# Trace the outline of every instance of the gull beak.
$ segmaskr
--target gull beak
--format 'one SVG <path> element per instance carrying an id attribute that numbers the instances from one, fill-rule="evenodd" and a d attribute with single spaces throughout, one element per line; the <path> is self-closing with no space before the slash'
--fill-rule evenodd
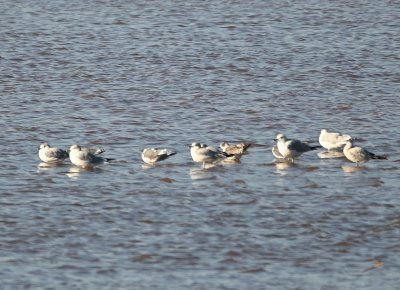
<path id="1" fill-rule="evenodd" d="M 272 139 L 276 142 L 279 140 L 277 139 Z"/>

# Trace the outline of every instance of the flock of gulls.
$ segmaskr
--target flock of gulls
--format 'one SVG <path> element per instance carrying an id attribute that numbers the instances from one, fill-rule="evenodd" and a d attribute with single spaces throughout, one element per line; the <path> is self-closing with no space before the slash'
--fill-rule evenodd
<path id="1" fill-rule="evenodd" d="M 386 159 L 388 157 L 374 154 L 362 147 L 354 146 L 354 138 L 348 135 L 332 132 L 322 129 L 320 133 L 319 140 L 320 145 L 313 146 L 296 139 L 290 139 L 281 133 L 277 135 L 275 140 L 276 144 L 272 149 L 272 153 L 279 161 L 292 163 L 304 153 L 324 147 L 328 152 L 337 153 L 336 156 L 344 156 L 357 166 L 372 159 Z M 72 145 L 67 151 L 56 147 L 52 147 L 46 142 L 39 145 L 39 157 L 44 163 L 57 164 L 62 163 L 65 159 L 69 158 L 72 164 L 84 168 L 90 168 L 98 164 L 110 162 L 112 159 L 103 157 L 102 154 L 106 151 L 101 148 L 82 147 L 78 145 Z M 230 144 L 226 142 L 222 142 L 217 149 L 202 143 L 193 142 L 190 146 L 190 153 L 194 162 L 202 163 L 203 169 L 208 164 L 215 164 L 221 162 L 238 162 L 242 155 L 246 154 L 248 148 L 253 145 L 250 143 L 244 143 Z M 176 154 L 176 151 L 168 149 L 150 148 L 145 148 L 141 155 L 143 161 L 147 164 L 153 165 Z"/>

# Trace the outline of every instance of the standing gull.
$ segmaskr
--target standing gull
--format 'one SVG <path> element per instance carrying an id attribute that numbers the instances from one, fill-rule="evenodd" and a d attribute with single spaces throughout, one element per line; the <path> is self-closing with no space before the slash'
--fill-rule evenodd
<path id="1" fill-rule="evenodd" d="M 155 164 L 156 162 L 164 160 L 171 156 L 176 154 L 178 152 L 171 150 L 166 149 L 150 148 L 145 148 L 142 153 L 141 156 L 143 161 L 148 164 Z"/>
<path id="2" fill-rule="evenodd" d="M 70 150 L 69 156 L 72 164 L 83 167 L 93 167 L 94 165 L 106 162 L 113 160 L 114 159 L 105 158 L 97 155 L 93 153 L 89 150 L 83 149 L 78 145 L 72 145 L 69 150 Z"/>
<path id="3" fill-rule="evenodd" d="M 288 139 L 286 136 L 282 134 L 278 134 L 275 140 L 277 143 L 278 150 L 281 155 L 286 159 L 292 161 L 290 162 L 294 162 L 294 159 L 306 152 L 320 148 L 322 147 L 320 146 L 311 146 L 296 139 Z"/>
<path id="4" fill-rule="evenodd" d="M 214 148 L 206 145 L 195 142 L 189 146 L 192 159 L 196 162 L 201 162 L 203 163 L 203 167 L 204 169 L 206 163 L 214 163 L 218 161 L 220 161 L 226 158 L 227 154 L 223 152 L 218 151 Z"/>
<path id="5" fill-rule="evenodd" d="M 342 135 L 341 133 L 329 132 L 325 129 L 321 129 L 319 140 L 320 145 L 321 145 L 329 151 L 334 150 L 342 150 L 346 143 L 347 138 L 348 139 L 352 137 L 348 135 Z"/>
<path id="6" fill-rule="evenodd" d="M 41 144 L 38 148 L 39 152 L 38 153 L 41 160 L 46 163 L 59 163 L 63 162 L 67 157 L 68 159 L 68 154 L 65 150 L 57 148 L 58 147 L 50 147 L 50 145 L 46 142 Z"/>
<path id="7" fill-rule="evenodd" d="M 352 162 L 356 163 L 356 167 L 357 165 L 358 167 L 359 163 L 363 163 L 368 161 L 371 159 L 385 159 L 386 161 L 387 157 L 386 156 L 374 155 L 376 154 L 370 152 L 364 148 L 360 147 L 353 147 L 353 141 L 350 137 L 346 140 L 346 144 L 343 150 L 343 152 L 346 158 Z"/>

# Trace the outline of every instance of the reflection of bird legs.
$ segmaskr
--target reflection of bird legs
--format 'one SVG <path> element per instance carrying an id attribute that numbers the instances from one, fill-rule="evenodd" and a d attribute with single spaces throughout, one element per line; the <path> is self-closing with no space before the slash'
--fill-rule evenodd
<path id="1" fill-rule="evenodd" d="M 294 165 L 294 158 L 288 157 L 284 159 L 286 160 L 290 163 L 293 163 Z"/>

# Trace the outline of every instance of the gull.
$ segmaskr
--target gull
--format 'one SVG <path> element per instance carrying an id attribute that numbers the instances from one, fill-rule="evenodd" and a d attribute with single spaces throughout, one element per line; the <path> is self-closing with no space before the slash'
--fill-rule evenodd
<path id="1" fill-rule="evenodd" d="M 343 152 L 346 158 L 352 162 L 356 163 L 357 168 L 359 164 L 359 163 L 363 163 L 368 161 L 371 159 L 385 159 L 386 161 L 387 157 L 386 156 L 376 155 L 374 153 L 370 152 L 364 148 L 360 147 L 353 147 L 353 139 L 351 138 L 347 138 L 345 148 L 344 146 Z"/>
<path id="2" fill-rule="evenodd" d="M 228 157 L 227 153 L 221 152 L 212 147 L 200 143 L 194 142 L 189 146 L 192 159 L 196 162 L 201 162 L 203 163 L 203 167 L 204 169 L 206 163 L 214 163 L 218 161 L 220 161 Z"/>
<path id="3" fill-rule="evenodd" d="M 94 165 L 110 161 L 114 159 L 111 159 L 102 157 L 90 152 L 90 150 L 85 149 L 87 150 L 81 148 L 80 146 L 75 144 L 76 145 L 72 145 L 69 149 L 70 151 L 69 155 L 71 162 L 72 163 L 77 166 L 86 167 L 93 167 Z"/>
<path id="4" fill-rule="evenodd" d="M 171 150 L 166 149 L 150 148 L 145 148 L 142 153 L 141 156 L 143 161 L 148 164 L 155 164 L 156 162 L 164 160 L 171 156 L 176 154 L 178 152 Z"/>
<path id="5" fill-rule="evenodd" d="M 342 135 L 341 133 L 329 132 L 325 129 L 321 129 L 319 140 L 320 145 L 321 145 L 329 151 L 332 150 L 342 150 L 346 143 L 346 139 L 351 138 L 351 136 L 347 135 Z"/>
<path id="6" fill-rule="evenodd" d="M 279 152 L 283 157 L 284 158 L 289 160 L 294 163 L 294 159 L 306 152 L 320 148 L 322 147 L 320 146 L 311 146 L 296 139 L 288 139 L 286 136 L 282 134 L 278 134 L 275 140 L 277 143 L 277 147 Z"/>
<path id="7" fill-rule="evenodd" d="M 246 143 L 230 144 L 226 142 L 222 142 L 219 146 L 222 150 L 224 152 L 228 154 L 229 155 L 233 155 L 246 154 L 247 152 L 247 148 L 248 148 L 252 145 L 248 143 Z"/>
<path id="8" fill-rule="evenodd" d="M 38 148 L 38 151 L 39 157 L 43 162 L 48 163 L 59 163 L 63 162 L 67 157 L 68 159 L 68 154 L 65 150 L 57 148 L 58 147 L 50 147 L 50 145 L 46 142 L 41 144 Z"/>

